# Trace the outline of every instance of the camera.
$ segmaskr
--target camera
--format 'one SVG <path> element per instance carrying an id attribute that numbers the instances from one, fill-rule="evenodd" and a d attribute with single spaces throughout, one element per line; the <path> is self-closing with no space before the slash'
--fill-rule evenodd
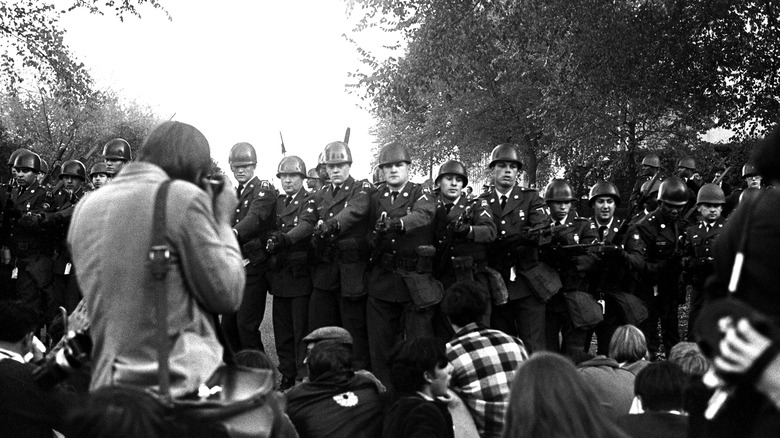
<path id="1" fill-rule="evenodd" d="M 203 188 L 205 190 L 207 190 L 207 187 L 210 187 L 214 197 L 218 196 L 224 188 L 225 183 L 223 178 L 219 175 L 213 175 L 209 177 L 202 180 Z"/>
<path id="2" fill-rule="evenodd" d="M 86 331 L 70 331 L 64 339 L 64 347 L 54 354 L 47 357 L 40 366 L 33 371 L 33 377 L 37 384 L 44 389 L 48 389 L 67 379 L 74 371 L 82 367 L 85 363 L 89 362 L 93 344 L 91 339 Z"/>

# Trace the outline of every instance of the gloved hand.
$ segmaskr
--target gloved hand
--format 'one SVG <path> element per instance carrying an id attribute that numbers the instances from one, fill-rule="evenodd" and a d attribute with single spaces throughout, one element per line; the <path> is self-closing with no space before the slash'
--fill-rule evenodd
<path id="1" fill-rule="evenodd" d="M 466 238 L 468 235 L 471 229 L 469 225 L 461 222 L 456 223 L 451 223 L 449 226 L 454 236 L 460 238 Z"/>
<path id="2" fill-rule="evenodd" d="M 283 250 L 291 245 L 291 241 L 289 237 L 286 233 L 277 232 L 273 232 L 267 241 L 266 245 L 266 249 L 269 253 L 274 254 Z"/>
<path id="3" fill-rule="evenodd" d="M 315 227 L 314 231 L 317 236 L 321 238 L 325 238 L 336 235 L 340 229 L 338 221 L 327 222 L 320 220 Z"/>
<path id="4" fill-rule="evenodd" d="M 403 227 L 403 223 L 401 219 L 399 218 L 394 218 L 387 221 L 387 225 L 388 231 L 392 231 L 394 232 L 401 233 L 404 231 Z"/>
<path id="5" fill-rule="evenodd" d="M 626 258 L 626 253 L 624 249 L 617 245 L 604 245 L 599 248 L 599 252 L 603 257 L 613 259 L 621 259 L 621 260 Z"/>
<path id="6" fill-rule="evenodd" d="M 38 225 L 41 219 L 41 215 L 37 214 L 32 214 L 28 213 L 20 217 L 18 221 L 18 225 L 25 227 L 33 227 Z"/>

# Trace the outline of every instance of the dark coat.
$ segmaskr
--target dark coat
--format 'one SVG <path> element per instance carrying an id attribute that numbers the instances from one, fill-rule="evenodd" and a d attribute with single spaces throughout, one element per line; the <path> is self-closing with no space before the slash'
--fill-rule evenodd
<path id="1" fill-rule="evenodd" d="M 683 438 L 687 437 L 688 427 L 688 419 L 686 416 L 662 412 L 646 412 L 641 414 L 635 414 L 623 415 L 617 419 L 617 424 L 621 428 L 633 438 Z"/>
<path id="2" fill-rule="evenodd" d="M 234 215 L 233 228 L 237 233 L 238 241 L 241 246 L 244 257 L 248 259 L 254 268 L 267 268 L 268 256 L 265 247 L 269 233 L 275 229 L 275 212 L 277 192 L 269 182 L 253 177 L 246 185 L 241 195 Z"/>
<path id="3" fill-rule="evenodd" d="M 453 423 L 452 418 L 445 403 L 429 401 L 417 395 L 401 397 L 385 415 L 382 437 L 387 438 L 454 438 Z"/>
<path id="4" fill-rule="evenodd" d="M 310 238 L 313 229 L 312 225 L 299 219 L 303 212 L 312 208 L 309 202 L 310 194 L 302 188 L 292 199 L 289 205 L 285 205 L 286 195 L 279 195 L 276 206 L 276 228 L 279 232 L 287 234 L 291 241 L 291 246 L 272 256 L 271 271 L 269 271 L 271 287 L 270 292 L 275 296 L 288 298 L 311 295 Z"/>

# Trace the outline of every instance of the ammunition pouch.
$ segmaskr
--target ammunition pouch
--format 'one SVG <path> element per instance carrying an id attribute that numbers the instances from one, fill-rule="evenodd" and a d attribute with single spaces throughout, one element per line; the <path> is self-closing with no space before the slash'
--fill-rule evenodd
<path id="1" fill-rule="evenodd" d="M 417 257 L 415 269 L 418 273 L 431 273 L 433 272 L 435 256 L 436 256 L 436 250 L 434 246 L 430 245 L 421 245 L 416 248 Z"/>
<path id="2" fill-rule="evenodd" d="M 648 310 L 643 301 L 634 295 L 624 292 L 615 291 L 608 294 L 607 296 L 612 298 L 617 305 L 618 311 L 620 313 L 622 321 L 626 324 L 638 325 L 649 317 Z"/>
<path id="3" fill-rule="evenodd" d="M 398 274 L 402 276 L 416 310 L 423 310 L 437 304 L 442 300 L 444 292 L 443 285 L 429 273 L 421 273 L 405 271 L 399 271 Z"/>
<path id="4" fill-rule="evenodd" d="M 518 272 L 529 282 L 531 289 L 540 301 L 546 302 L 562 288 L 562 283 L 558 272 L 541 261 L 524 270 Z"/>
<path id="5" fill-rule="evenodd" d="M 454 273 L 455 273 L 456 281 L 474 281 L 474 268 L 473 257 L 469 256 L 462 256 L 458 257 L 452 257 L 451 260 Z"/>
<path id="6" fill-rule="evenodd" d="M 575 328 L 582 329 L 591 329 L 603 321 L 604 317 L 601 305 L 594 299 L 592 295 L 586 292 L 578 291 L 570 291 L 563 294 L 567 309 L 572 322 Z"/>
<path id="7" fill-rule="evenodd" d="M 509 298 L 508 289 L 504 280 L 500 273 L 496 270 L 486 266 L 478 272 L 484 274 L 488 281 L 490 294 L 494 305 L 502 305 L 507 303 Z"/>

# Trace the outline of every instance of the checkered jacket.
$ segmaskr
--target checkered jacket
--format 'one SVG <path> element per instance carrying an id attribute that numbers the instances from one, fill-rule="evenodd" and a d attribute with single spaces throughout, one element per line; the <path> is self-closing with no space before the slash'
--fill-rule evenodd
<path id="1" fill-rule="evenodd" d="M 453 368 L 451 382 L 451 388 L 460 396 L 471 412 L 481 437 L 500 437 L 503 421 L 507 405 L 511 382 L 518 365 L 529 357 L 521 340 L 497 330 L 493 330 L 476 323 L 472 323 L 463 327 L 455 334 L 455 338 L 447 344 L 447 357 Z"/>

